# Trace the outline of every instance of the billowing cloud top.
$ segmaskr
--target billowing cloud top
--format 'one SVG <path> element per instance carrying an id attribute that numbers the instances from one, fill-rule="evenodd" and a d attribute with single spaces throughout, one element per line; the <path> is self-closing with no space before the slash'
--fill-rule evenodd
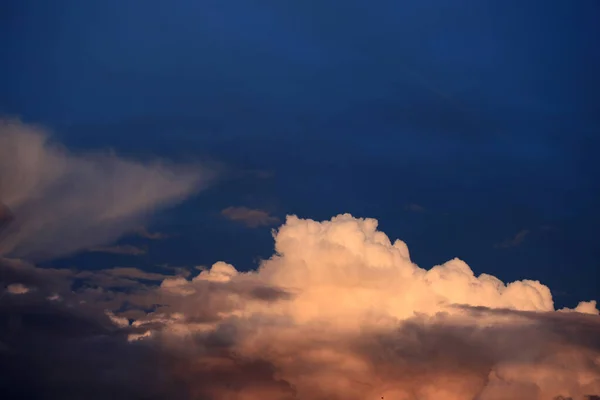
<path id="1" fill-rule="evenodd" d="M 54 310 L 79 310 L 82 319 L 95 321 L 94 340 L 82 333 L 78 352 L 89 352 L 90 377 L 77 370 L 73 376 L 94 386 L 97 393 L 108 388 L 103 378 L 124 361 L 128 362 L 128 379 L 109 390 L 128 396 L 186 399 L 287 399 L 486 400 L 509 399 L 522 400 L 585 399 L 600 392 L 600 319 L 595 301 L 581 302 L 576 309 L 555 311 L 550 289 L 537 281 L 527 280 L 505 284 L 491 275 L 475 275 L 469 266 L 457 258 L 427 270 L 412 263 L 406 243 L 392 240 L 377 229 L 377 220 L 356 218 L 346 214 L 321 222 L 290 216 L 274 235 L 276 253 L 255 271 L 242 272 L 222 261 L 192 277 L 181 273 L 165 275 L 117 269 L 83 273 L 39 269 L 16 261 L 4 261 L 5 275 L 30 289 L 27 293 L 4 297 L 25 307 L 27 301 L 56 305 Z M 44 365 L 64 364 L 70 352 L 68 347 L 59 354 L 48 354 Z M 27 352 L 28 346 L 15 340 L 4 343 L 12 351 Z M 88 281 L 84 289 L 73 292 L 69 282 L 75 278 Z M 47 338 L 29 337 L 29 342 L 46 343 Z M 110 350 L 115 353 L 113 363 L 105 361 Z M 87 388 L 79 388 L 78 396 L 88 396 Z M 137 277 L 154 280 L 156 284 L 142 283 Z M 148 359 L 161 360 L 155 364 L 137 363 Z M 130 351 L 126 361 L 120 355 Z"/>
<path id="2" fill-rule="evenodd" d="M 170 165 L 163 162 L 144 163 L 127 160 L 112 154 L 74 154 L 50 140 L 49 135 L 41 129 L 12 120 L 0 120 L 0 201 L 12 211 L 13 219 L 0 238 L 0 254 L 21 257 L 42 258 L 60 255 L 110 242 L 126 232 L 134 230 L 151 211 L 183 200 L 202 187 L 211 175 L 195 166 Z"/>

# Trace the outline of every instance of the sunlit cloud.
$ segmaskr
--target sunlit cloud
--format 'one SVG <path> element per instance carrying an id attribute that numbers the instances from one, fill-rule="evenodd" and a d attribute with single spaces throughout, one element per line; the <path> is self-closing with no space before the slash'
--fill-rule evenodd
<path id="1" fill-rule="evenodd" d="M 525 400 L 582 399 L 600 392 L 600 321 L 596 301 L 581 301 L 575 308 L 556 311 L 550 289 L 535 279 L 505 283 L 488 274 L 475 275 L 467 263 L 457 258 L 425 270 L 411 260 L 407 245 L 400 240 L 393 241 L 377 228 L 377 220 L 356 218 L 346 214 L 322 222 L 290 216 L 274 234 L 275 253 L 255 271 L 243 272 L 221 261 L 194 274 L 150 273 L 131 268 L 115 268 L 98 271 L 75 271 L 45 270 L 13 259 L 0 262 L 4 276 L 36 289 L 37 296 L 22 296 L 33 303 L 20 303 L 24 314 L 48 307 L 72 326 L 70 336 L 80 337 L 78 352 L 87 351 L 88 374 L 73 370 L 72 379 L 83 379 L 98 390 L 107 390 L 116 384 L 102 380 L 112 364 L 123 362 L 122 352 L 128 353 L 126 377 L 119 384 L 120 390 L 134 396 L 147 396 L 149 388 L 141 383 L 149 378 L 152 390 L 159 398 L 264 399 L 299 399 L 474 400 L 516 399 Z M 61 352 L 44 355 L 48 362 L 64 364 L 74 351 L 66 340 Z M 5 342 L 11 348 L 29 348 L 15 339 Z M 46 338 L 40 332 L 29 339 L 42 343 Z M 58 293 L 62 301 L 47 301 L 48 296 Z M 145 359 L 163 360 L 159 363 L 139 364 Z M 79 290 L 72 287 L 70 282 L 80 281 Z"/>

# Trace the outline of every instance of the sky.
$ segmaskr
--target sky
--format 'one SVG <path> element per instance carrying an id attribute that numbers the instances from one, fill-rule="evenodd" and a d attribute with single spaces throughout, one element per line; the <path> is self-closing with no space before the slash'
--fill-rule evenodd
<path id="1" fill-rule="evenodd" d="M 600 6 L 596 0 L 564 1 L 460 0 L 382 1 L 160 0 L 55 1 L 9 0 L 0 4 L 0 116 L 0 200 L 15 218 L 5 227 L 0 206 L 0 254 L 7 285 L 1 312 L 31 305 L 55 295 L 68 302 L 67 283 L 85 286 L 81 301 L 92 302 L 91 287 L 107 291 L 115 277 L 133 279 L 112 294 L 121 300 L 125 293 L 144 291 L 146 306 L 154 296 L 167 296 L 173 310 L 189 318 L 191 306 L 174 297 L 171 280 L 193 286 L 200 267 L 212 268 L 226 288 L 193 299 L 234 317 L 252 318 L 258 300 L 269 303 L 269 318 L 282 313 L 294 320 L 294 330 L 283 334 L 256 321 L 223 325 L 245 332 L 234 340 L 250 359 L 260 346 L 247 327 L 258 325 L 283 345 L 302 333 L 311 338 L 309 310 L 323 299 L 323 291 L 338 280 L 340 300 L 360 276 L 378 288 L 372 300 L 388 317 L 405 321 L 412 310 L 427 313 L 440 311 L 425 301 L 427 294 L 399 296 L 384 283 L 399 280 L 397 275 L 370 271 L 381 263 L 417 276 L 443 264 L 440 274 L 408 280 L 427 293 L 435 293 L 450 302 L 489 308 L 486 319 L 529 318 L 543 325 L 590 324 L 595 305 L 580 303 L 600 299 L 600 252 L 597 229 L 600 219 L 600 162 L 595 152 L 600 143 Z M 327 329 L 327 339 L 346 338 L 355 350 L 335 353 L 357 368 L 352 372 L 329 371 L 333 378 L 358 374 L 379 390 L 390 380 L 358 365 L 356 345 L 373 357 L 390 338 L 367 344 L 351 336 L 358 329 L 343 322 Z M 325 394 L 302 391 L 316 382 L 298 372 L 315 360 L 290 366 L 274 355 L 264 361 L 287 379 L 300 398 L 318 399 Z M 434 337 L 458 334 L 455 322 L 409 320 Z M 343 246 L 339 258 L 365 267 L 342 274 L 318 272 L 313 263 L 339 269 L 332 246 Z M 487 275 L 505 282 L 538 281 L 496 296 Z M 346 304 L 347 310 L 333 307 L 327 312 L 361 320 L 366 311 Z M 470 330 L 481 309 L 462 310 L 460 330 Z M 214 399 L 238 399 L 222 388 L 197 389 Z M 146 319 L 125 312 L 111 296 L 112 318 Z M 281 389 L 265 384 L 249 395 L 267 399 Z M 525 399 L 542 398 L 552 391 L 539 383 L 535 396 L 514 388 Z M 300 257 L 312 278 L 288 271 Z M 509 334 L 503 324 L 497 335 L 531 334 L 517 322 Z M 182 322 L 171 316 L 164 331 L 180 332 Z M 459 293 L 474 285 L 488 288 L 472 298 Z M 222 299 L 232 294 L 251 299 L 242 306 Z M 581 389 L 565 382 L 565 396 L 582 396 Z M 189 371 L 174 349 L 169 363 Z M 413 399 L 409 395 L 391 390 L 385 399 Z M 136 364 L 139 357 L 157 357 L 135 349 L 129 362 Z M 583 311 L 580 322 L 574 313 L 554 313 L 566 307 Z M 487 400 L 503 392 L 496 388 L 476 399 Z M 97 309 L 81 312 L 98 325 Z M 177 292 L 182 296 L 208 289 L 195 287 Z M 285 296 L 293 296 L 293 306 L 278 305 Z M 479 347 L 493 346 L 472 332 Z M 285 231 L 303 243 L 288 244 Z M 467 369 L 484 362 L 469 357 Z M 391 362 L 390 374 L 406 370 Z M 291 285 L 307 295 L 286 293 Z M 455 289 L 439 289 L 436 278 Z M 148 284 L 154 279 L 168 295 Z M 543 345 L 557 346 L 551 334 Z M 173 396 L 171 384 L 160 388 Z M 419 398 L 442 395 L 434 390 Z M 386 248 L 372 251 L 373 242 Z M 421 268 L 409 269 L 407 259 Z M 188 375 L 178 378 L 190 386 Z M 5 334 L 0 341 L 11 347 Z"/>

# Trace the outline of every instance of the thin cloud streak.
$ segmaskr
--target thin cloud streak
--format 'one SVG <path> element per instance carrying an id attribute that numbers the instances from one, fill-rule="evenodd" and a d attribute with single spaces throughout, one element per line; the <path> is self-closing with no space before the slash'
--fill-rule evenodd
<path id="1" fill-rule="evenodd" d="M 148 229 L 144 227 L 140 227 L 142 228 L 137 229 L 135 233 L 140 237 L 151 240 L 160 240 L 165 239 L 169 237 L 167 234 L 159 232 L 152 232 L 148 231 Z"/>
<path id="2" fill-rule="evenodd" d="M 117 245 L 115 246 L 109 246 L 97 247 L 89 249 L 88 251 L 93 252 L 113 254 L 122 255 L 128 255 L 137 256 L 146 254 L 147 250 L 143 248 L 138 247 L 131 245 Z"/>
<path id="3" fill-rule="evenodd" d="M 514 237 L 495 244 L 494 247 L 500 249 L 504 249 L 516 247 L 520 246 L 525 240 L 528 235 L 529 235 L 530 231 L 526 229 L 519 231 Z"/>
<path id="4" fill-rule="evenodd" d="M 235 207 L 231 206 L 226 208 L 221 211 L 222 216 L 232 221 L 242 223 L 251 228 L 257 228 L 263 226 L 270 226 L 276 224 L 280 221 L 278 217 L 270 215 L 267 211 L 245 207 Z"/>
<path id="5" fill-rule="evenodd" d="M 418 204 L 414 203 L 410 203 L 405 206 L 405 210 L 417 213 L 421 213 L 426 211 L 426 209 L 422 206 Z"/>

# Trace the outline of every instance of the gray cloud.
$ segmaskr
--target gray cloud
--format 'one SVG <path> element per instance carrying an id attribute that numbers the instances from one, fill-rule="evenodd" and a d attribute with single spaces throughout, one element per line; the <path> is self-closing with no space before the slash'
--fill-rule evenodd
<path id="1" fill-rule="evenodd" d="M 8 207 L 1 203 L 0 204 L 0 231 L 12 221 L 13 217 L 12 213 Z"/>
<path id="2" fill-rule="evenodd" d="M 53 141 L 43 129 L 10 120 L 1 120 L 0 125 L 0 200 L 11 210 L 14 217 L 10 224 L 4 229 L 0 238 L 0 255 L 33 258 L 48 258 L 111 242 L 126 233 L 134 231 L 154 211 L 182 201 L 206 185 L 211 177 L 211 173 L 196 166 L 176 165 L 161 161 L 144 163 L 128 160 L 109 153 L 96 153 L 74 154 Z"/>
<path id="3" fill-rule="evenodd" d="M 88 273 L 88 280 L 102 276 L 163 279 L 162 286 L 151 286 L 138 282 L 135 287 L 137 294 L 120 295 L 110 291 L 108 281 L 100 292 L 78 289 L 71 297 L 65 290 L 63 302 L 47 301 L 41 296 L 16 296 L 0 300 L 0 365 L 9 375 L 0 384 L 1 393 L 52 399 L 102 398 L 201 399 L 361 399 L 365 398 L 479 400 L 506 398 L 521 400 L 561 398 L 554 394 L 544 376 L 554 377 L 558 394 L 564 382 L 574 379 L 573 373 L 584 371 L 591 377 L 598 376 L 600 367 L 596 360 L 600 352 L 600 321 L 593 315 L 457 306 L 458 314 L 441 312 L 431 315 L 416 315 L 389 327 L 374 326 L 355 332 L 338 332 L 316 326 L 307 330 L 284 318 L 233 315 L 240 305 L 230 296 L 242 294 L 242 302 L 253 299 L 251 277 L 222 281 L 206 272 L 203 279 L 188 280 L 168 275 L 150 274 L 131 268 L 117 268 Z M 119 317 L 104 311 L 109 307 L 115 311 L 124 302 L 151 303 L 159 300 L 163 303 L 150 313 L 131 310 L 119 311 Z M 563 398 L 598 400 L 582 386 L 569 391 Z M 18 272 L 26 266 L 4 259 L 0 265 Z M 41 269 L 27 264 L 29 273 L 39 276 L 39 283 L 48 274 Z M 275 296 L 266 303 L 275 307 L 288 297 Z M 142 337 L 150 329 L 154 333 L 142 340 L 127 340 Z M 532 384 L 537 378 L 545 386 L 543 390 Z M 195 292 L 163 290 L 185 287 Z M 512 371 L 521 371 L 521 380 L 511 376 Z M 61 280 L 72 281 L 72 277 L 63 273 Z M 106 302 L 106 296 L 115 296 L 116 302 Z M 599 387 L 590 381 L 589 390 Z M 133 324 L 123 318 L 137 319 Z M 255 336 L 259 329 L 265 337 Z"/>
<path id="4" fill-rule="evenodd" d="M 105 246 L 95 247 L 88 250 L 91 252 L 97 252 L 113 254 L 126 255 L 131 255 L 135 256 L 139 255 L 143 255 L 147 253 L 146 249 L 138 247 L 131 245 L 117 245 L 113 246 Z"/>
<path id="5" fill-rule="evenodd" d="M 507 248 L 516 247 L 522 244 L 525 240 L 530 231 L 526 229 L 519 231 L 513 238 L 507 239 L 501 242 L 494 245 L 495 248 Z"/>
<path id="6" fill-rule="evenodd" d="M 476 276 L 467 264 L 456 258 L 427 271 L 411 262 L 406 244 L 377 231 L 377 220 L 356 218 L 346 214 L 321 222 L 289 216 L 284 225 L 274 232 L 275 254 L 255 271 L 244 273 L 221 261 L 191 277 L 179 270 L 148 272 L 129 267 L 90 271 L 39 268 L 14 256 L 53 256 L 87 248 L 122 253 L 138 253 L 137 247 L 105 245 L 123 234 L 136 232 L 151 211 L 187 198 L 205 182 L 202 173 L 193 168 L 135 163 L 110 155 L 71 155 L 37 130 L 19 123 L 4 123 L 0 137 L 0 195 L 13 217 L 2 233 L 0 254 L 14 257 L 0 259 L 0 274 L 3 283 L 0 298 L 0 367 L 11 372 L 7 383 L 0 384 L 2 394 L 62 399 L 90 398 L 227 399 L 239 400 L 314 399 L 459 400 L 549 400 L 561 396 L 579 400 L 600 391 L 600 322 L 595 302 L 582 302 L 573 310 L 555 311 L 550 289 L 536 281 L 526 280 L 506 284 L 489 275 Z M 231 206 L 222 212 L 223 217 L 255 227 L 277 223 L 277 218 L 262 210 Z M 526 230 L 505 243 L 509 247 L 523 242 Z"/>
<path id="7" fill-rule="evenodd" d="M 126 278 L 139 279 L 161 281 L 173 274 L 166 274 L 154 273 L 142 271 L 136 268 L 128 267 L 117 267 L 112 269 L 102 270 L 102 272 L 113 276 Z"/>
<path id="8" fill-rule="evenodd" d="M 405 210 L 413 212 L 424 212 L 425 210 L 425 208 L 424 207 L 420 205 L 415 203 L 410 203 L 412 204 L 408 204 L 405 206 Z"/>
<path id="9" fill-rule="evenodd" d="M 146 239 L 155 240 L 160 240 L 169 237 L 168 235 L 160 232 L 152 232 L 148 231 L 146 227 L 142 227 L 137 229 L 135 233 L 139 236 Z"/>
<path id="10" fill-rule="evenodd" d="M 234 206 L 222 209 L 221 214 L 226 218 L 233 221 L 242 223 L 251 228 L 256 228 L 262 226 L 268 226 L 273 225 L 279 222 L 279 218 L 271 215 L 266 211 L 258 209 L 253 209 L 246 207 L 232 207 Z"/>

